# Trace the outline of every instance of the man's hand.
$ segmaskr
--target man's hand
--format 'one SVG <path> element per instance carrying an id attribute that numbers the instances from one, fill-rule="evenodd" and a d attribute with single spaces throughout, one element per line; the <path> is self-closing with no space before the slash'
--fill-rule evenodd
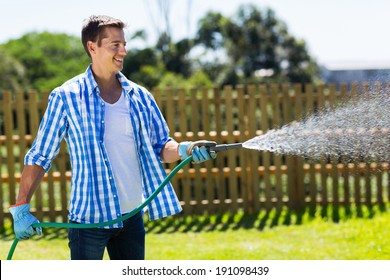
<path id="1" fill-rule="evenodd" d="M 31 225 L 35 223 L 39 223 L 38 219 L 30 213 L 30 204 L 26 203 L 24 204 L 16 205 L 12 205 L 8 208 L 13 217 L 14 221 L 14 231 L 16 235 L 16 238 L 21 239 L 27 239 L 31 236 L 36 232 L 38 235 L 42 235 L 42 228 L 39 227 L 34 229 Z"/>
<path id="2" fill-rule="evenodd" d="M 206 147 L 202 146 L 201 147 L 195 146 L 192 150 L 190 154 L 192 154 L 194 163 L 200 163 L 211 159 L 215 159 L 217 155 L 216 153 L 210 153 Z M 178 153 L 180 156 L 182 160 L 186 159 L 189 155 L 188 156 L 187 151 L 193 142 L 189 141 L 184 141 L 186 142 L 181 142 L 178 147 Z"/>

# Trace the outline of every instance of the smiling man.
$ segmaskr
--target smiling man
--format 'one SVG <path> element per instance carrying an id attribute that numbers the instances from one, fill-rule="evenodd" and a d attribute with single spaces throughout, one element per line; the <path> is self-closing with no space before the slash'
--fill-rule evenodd
<path id="1" fill-rule="evenodd" d="M 114 220 L 132 211 L 164 181 L 166 174 L 161 162 L 172 162 L 186 158 L 191 142 L 178 143 L 169 136 L 169 129 L 151 94 L 144 88 L 128 80 L 121 72 L 126 54 L 126 45 L 123 22 L 108 16 L 91 16 L 85 23 L 82 30 L 82 43 L 92 62 L 84 73 L 77 76 L 57 88 L 50 94 L 47 109 L 41 122 L 37 136 L 26 156 L 16 203 L 9 208 L 14 220 L 14 230 L 18 239 L 27 239 L 35 233 L 31 225 L 39 221 L 30 212 L 30 200 L 46 172 L 50 169 L 53 159 L 57 156 L 63 139 L 67 142 L 72 168 L 71 188 L 68 219 L 71 223 L 92 224 Z M 145 259 L 145 231 L 141 212 L 121 222 L 100 228 L 80 229 L 70 228 L 68 234 L 71 259 L 102 259 L 106 248 L 111 259 Z M 152 220 L 175 214 L 182 210 L 172 186 L 168 183 L 162 191 L 148 206 L 149 216 Z M 205 147 L 195 147 L 191 150 L 194 162 L 198 163 L 213 158 Z M 36 233 L 41 234 L 41 228 L 36 228 Z"/>

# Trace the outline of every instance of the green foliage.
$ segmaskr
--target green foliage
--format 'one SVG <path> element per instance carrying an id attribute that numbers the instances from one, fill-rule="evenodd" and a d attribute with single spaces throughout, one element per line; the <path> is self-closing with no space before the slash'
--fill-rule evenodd
<path id="1" fill-rule="evenodd" d="M 142 65 L 139 70 L 129 75 L 128 77 L 135 82 L 148 88 L 151 88 L 156 86 L 161 79 L 162 74 L 164 71 L 162 66 L 160 65 L 156 66 L 148 65 Z"/>
<path id="2" fill-rule="evenodd" d="M 204 44 L 205 48 L 210 48 L 214 50 L 221 48 L 224 46 L 223 30 L 225 26 L 229 23 L 229 20 L 220 13 L 212 12 L 208 12 L 204 17 L 199 20 L 198 25 L 200 26 L 197 33 L 196 42 L 198 44 Z"/>
<path id="3" fill-rule="evenodd" d="M 196 71 L 190 76 L 187 82 L 187 86 L 199 88 L 204 87 L 208 87 L 208 88 L 213 86 L 213 83 L 208 76 L 204 71 Z"/>
<path id="4" fill-rule="evenodd" d="M 144 49 L 133 49 L 129 50 L 125 58 L 122 73 L 131 79 L 136 80 L 132 77 L 138 72 L 142 72 L 141 68 L 145 66 L 151 66 L 156 67 L 159 63 L 155 50 L 151 48 L 146 48 Z M 147 74 L 149 73 L 141 73 L 143 74 Z M 150 74 L 153 74 L 152 71 Z M 149 71 L 151 70 L 146 70 Z"/>
<path id="5" fill-rule="evenodd" d="M 190 65 L 178 62 L 183 58 L 179 54 L 175 56 L 173 51 L 168 55 L 172 55 L 170 59 L 170 63 L 166 64 L 162 63 L 160 54 L 155 50 L 151 48 L 144 49 L 135 49 L 129 50 L 124 63 L 123 74 L 131 80 L 148 88 L 161 87 L 188 88 L 194 87 L 211 86 L 213 84 L 206 72 L 199 70 L 192 73 L 188 70 L 184 71 L 188 76 L 184 75 L 180 69 L 185 66 L 186 68 L 191 69 Z M 175 47 L 187 49 L 187 47 L 183 47 L 184 41 L 180 41 Z M 176 62 L 178 68 L 173 67 Z"/>
<path id="6" fill-rule="evenodd" d="M 181 88 L 188 89 L 193 88 L 210 87 L 213 85 L 211 81 L 206 74 L 202 71 L 198 71 L 193 74 L 187 79 L 183 76 L 179 74 L 176 74 L 172 72 L 166 72 L 161 79 L 158 85 L 158 87 L 163 88 L 169 87 L 176 88 Z"/>
<path id="7" fill-rule="evenodd" d="M 47 32 L 39 33 L 31 32 L 18 39 L 11 40 L 2 46 L 8 55 L 12 56 L 15 60 L 20 62 L 26 68 L 26 78 L 32 87 L 41 91 L 51 90 L 55 87 L 60 85 L 77 74 L 83 73 L 90 62 L 88 57 L 85 53 L 80 40 L 76 37 L 65 34 L 54 34 Z"/>
<path id="8" fill-rule="evenodd" d="M 186 84 L 186 80 L 185 79 L 182 75 L 173 73 L 174 72 L 166 72 L 162 77 L 159 82 L 158 87 L 163 88 L 171 87 L 174 88 L 185 88 Z"/>
<path id="9" fill-rule="evenodd" d="M 11 56 L 7 54 L 2 46 L 0 46 L 0 89 L 18 90 L 23 88 L 26 84 L 25 68 L 22 64 L 17 61 Z"/>
<path id="10" fill-rule="evenodd" d="M 176 43 L 171 42 L 171 39 L 164 34 L 160 36 L 157 44 L 156 49 L 167 71 L 175 73 L 180 74 L 185 77 L 189 77 L 192 73 L 191 68 L 192 63 L 187 56 L 191 49 L 193 45 L 192 40 L 188 39 L 183 39 Z"/>

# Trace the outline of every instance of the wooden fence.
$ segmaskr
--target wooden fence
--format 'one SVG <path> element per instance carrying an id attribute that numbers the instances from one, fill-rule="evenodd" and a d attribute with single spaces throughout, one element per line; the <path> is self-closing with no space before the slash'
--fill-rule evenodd
<path id="1" fill-rule="evenodd" d="M 271 209 L 286 206 L 292 209 L 301 209 L 308 206 L 344 205 L 381 204 L 390 200 L 389 163 L 345 162 L 335 158 L 316 162 L 308 161 L 303 158 L 242 149 L 219 153 L 217 159 L 197 165 L 187 165 L 171 180 L 184 207 L 184 214 L 210 212 L 208 213 L 236 212 L 240 209 L 250 213 L 257 212 L 262 208 Z M 336 103 L 339 98 L 357 94 L 363 94 L 371 88 L 369 84 L 335 85 L 303 85 L 282 85 L 274 84 L 238 86 L 234 90 L 230 85 L 223 88 L 182 90 L 164 89 L 155 89 L 153 93 L 171 129 L 171 134 L 177 141 L 206 139 L 222 143 L 244 142 L 273 128 L 277 128 L 314 112 L 319 109 Z M 5 219 L 10 217 L 7 206 L 15 202 L 21 171 L 23 167 L 23 158 L 37 131 L 40 119 L 46 107 L 48 94 L 40 94 L 36 92 L 15 92 L 3 91 L 0 100 L 0 199 L 2 207 L 0 211 L 0 228 L 4 226 Z M 32 210 L 39 220 L 67 220 L 67 208 L 70 185 L 70 166 L 65 143 L 52 168 L 35 194 L 32 201 Z M 168 172 L 178 163 L 165 165 Z M 388 85 L 375 84 L 376 91 Z"/>

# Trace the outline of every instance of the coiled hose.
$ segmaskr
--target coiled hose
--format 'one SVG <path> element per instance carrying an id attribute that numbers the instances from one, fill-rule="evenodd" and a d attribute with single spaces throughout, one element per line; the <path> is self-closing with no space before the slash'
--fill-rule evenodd
<path id="1" fill-rule="evenodd" d="M 192 160 L 192 155 L 184 160 L 179 164 L 171 171 L 160 185 L 145 201 L 132 211 L 121 217 L 110 221 L 98 223 L 90 224 L 84 224 L 62 223 L 48 222 L 36 223 L 32 225 L 33 228 L 42 227 L 46 227 L 69 228 L 96 228 L 111 225 L 120 222 L 133 216 L 143 209 L 146 206 L 158 195 L 176 173 Z M 18 238 L 15 238 L 8 254 L 7 260 L 11 260 L 19 240 Z"/>

